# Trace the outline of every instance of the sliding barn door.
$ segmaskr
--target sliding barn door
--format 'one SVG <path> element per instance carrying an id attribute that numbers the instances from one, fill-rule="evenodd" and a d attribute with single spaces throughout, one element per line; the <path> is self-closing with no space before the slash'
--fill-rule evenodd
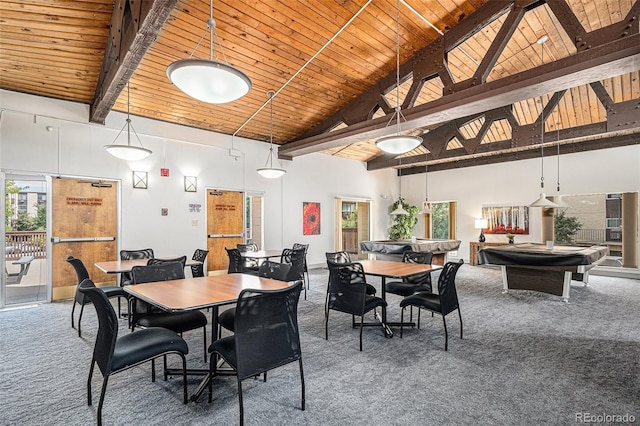
<path id="1" fill-rule="evenodd" d="M 213 190 L 208 190 L 207 195 L 207 244 L 209 252 L 207 269 L 210 271 L 222 271 L 226 272 L 228 267 L 228 257 L 225 248 L 236 248 L 236 245 L 244 242 L 244 194 L 240 192 Z"/>
<path id="2" fill-rule="evenodd" d="M 98 261 L 116 260 L 117 212 L 117 182 L 108 183 L 76 179 L 58 178 L 52 180 L 52 300 L 74 297 L 77 281 L 76 275 L 71 265 L 66 262 L 67 256 L 73 256 L 82 260 L 86 267 L 92 280 L 97 284 L 114 280 L 114 278 L 98 270 L 93 264 Z"/>

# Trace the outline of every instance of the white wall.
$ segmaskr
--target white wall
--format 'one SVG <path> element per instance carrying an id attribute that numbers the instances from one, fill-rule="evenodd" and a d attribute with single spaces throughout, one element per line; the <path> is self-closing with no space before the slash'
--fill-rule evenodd
<path id="1" fill-rule="evenodd" d="M 159 255 L 192 253 L 194 249 L 206 245 L 205 216 L 206 212 L 204 187 L 264 193 L 265 204 L 265 248 L 281 248 L 297 242 L 309 244 L 309 264 L 325 263 L 324 252 L 334 250 L 334 203 L 336 196 L 373 200 L 373 239 L 387 239 L 390 224 L 389 207 L 398 196 L 399 183 L 394 169 L 367 172 L 363 163 L 322 154 L 307 155 L 282 163 L 288 173 L 280 180 L 266 180 L 254 171 L 263 166 L 268 154 L 268 144 L 235 137 L 232 146 L 243 154 L 237 159 L 228 155 L 233 139 L 229 136 L 133 116 L 132 122 L 145 147 L 153 150 L 153 155 L 139 162 L 128 162 L 112 158 L 102 147 L 113 142 L 124 123 L 125 114 L 110 112 L 105 126 L 88 123 L 88 106 L 79 104 L 0 90 L 0 168 L 8 172 L 34 172 L 54 175 L 90 177 L 120 180 L 122 184 L 121 248 L 153 247 Z M 478 232 L 474 227 L 474 218 L 480 217 L 482 204 L 527 205 L 539 196 L 540 188 L 540 158 L 428 173 L 428 195 L 431 202 L 456 201 L 458 206 L 457 238 L 462 240 L 458 257 L 468 259 L 468 242 L 477 240 Z M 564 195 L 607 192 L 640 191 L 640 145 L 566 155 L 561 156 L 561 188 Z M 321 202 L 321 236 L 302 236 L 302 205 L 304 201 Z M 420 206 L 425 197 L 425 175 L 402 176 L 402 195 L 409 203 Z M 546 157 L 545 162 L 545 185 L 547 194 L 555 195 L 556 157 Z M 530 209 L 530 241 L 540 242 L 540 209 Z M 149 190 L 132 189 L 132 170 L 149 171 Z M 183 189 L 183 175 L 198 176 L 198 193 L 186 193 Z M 188 213 L 188 203 L 202 203 L 201 213 Z M 414 235 L 423 236 L 423 222 L 420 218 Z M 160 177 L 160 167 L 170 168 L 170 178 Z M 162 217 L 159 210 L 164 207 L 169 208 L 169 216 Z M 505 236 L 488 235 L 487 241 L 499 240 Z M 192 220 L 198 220 L 198 226 L 192 226 Z M 53 126 L 49 133 L 45 126 Z"/>
<path id="2" fill-rule="evenodd" d="M 154 153 L 143 161 L 129 162 L 117 159 L 108 154 L 103 147 L 112 143 L 125 122 L 126 114 L 111 112 L 104 126 L 87 122 L 89 109 L 86 105 L 0 90 L 0 167 L 4 172 L 39 173 L 55 176 L 88 177 L 122 181 L 121 248 L 153 247 L 158 255 L 170 256 L 193 252 L 195 248 L 206 247 L 206 198 L 204 187 L 264 193 L 265 233 L 265 248 L 289 247 L 295 242 L 310 244 L 308 259 L 310 264 L 324 264 L 325 252 L 334 250 L 334 199 L 339 196 L 374 199 L 374 216 L 384 218 L 374 232 L 375 238 L 384 238 L 388 224 L 386 212 L 395 195 L 391 187 L 395 173 L 391 170 L 368 173 L 363 163 L 319 154 L 313 154 L 282 163 L 288 173 L 282 179 L 270 180 L 258 176 L 256 169 L 263 166 L 268 154 L 268 144 L 235 137 L 232 146 L 243 154 L 237 159 L 228 155 L 233 142 L 230 136 L 133 116 L 132 123 L 144 146 Z M 321 202 L 321 236 L 302 236 L 302 205 L 304 201 Z M 148 172 L 149 190 L 132 188 L 132 170 Z M 184 193 L 183 180 L 184 175 L 198 176 L 198 193 Z M 190 213 L 188 207 L 190 203 L 202 203 L 201 213 Z M 170 168 L 170 177 L 160 177 L 160 168 Z M 161 216 L 161 207 L 169 210 L 168 216 Z M 126 136 L 121 135 L 117 143 L 126 143 Z M 390 194 L 385 201 L 380 194 Z M 198 220 L 198 226 L 191 226 L 194 220 Z"/>

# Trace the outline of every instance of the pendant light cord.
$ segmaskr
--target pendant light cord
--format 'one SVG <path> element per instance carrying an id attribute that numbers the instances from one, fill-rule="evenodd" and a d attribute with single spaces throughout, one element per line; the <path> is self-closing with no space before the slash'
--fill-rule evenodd
<path id="1" fill-rule="evenodd" d="M 400 11 L 399 7 L 401 1 L 397 0 L 396 9 L 396 84 L 396 100 L 397 130 L 397 134 L 400 135 L 400 103 L 399 99 L 400 73 L 400 34 L 399 36 L 400 27 L 399 23 L 400 17 Z"/>
<path id="2" fill-rule="evenodd" d="M 541 95 L 541 109 L 542 107 L 541 114 L 541 188 L 544 193 L 544 97 L 545 96 Z M 541 56 L 542 66 L 544 63 L 544 43 L 546 40 L 544 37 L 539 40 L 541 47 Z"/>

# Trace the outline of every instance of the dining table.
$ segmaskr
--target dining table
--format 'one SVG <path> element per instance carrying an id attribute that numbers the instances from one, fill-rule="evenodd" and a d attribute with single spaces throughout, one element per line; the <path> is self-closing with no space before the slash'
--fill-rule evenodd
<path id="1" fill-rule="evenodd" d="M 122 273 L 126 273 L 130 272 L 134 266 L 146 266 L 149 259 L 147 258 L 143 258 L 139 259 L 119 260 L 111 261 L 107 261 L 95 262 L 94 264 L 97 268 L 106 273 L 111 274 Z M 189 266 L 202 264 L 204 262 L 187 259 L 185 267 Z"/>
<path id="2" fill-rule="evenodd" d="M 289 287 L 292 283 L 240 273 L 233 273 L 175 280 L 152 282 L 125 286 L 124 290 L 131 295 L 167 312 L 180 312 L 211 308 L 211 338 L 212 343 L 217 337 L 219 307 L 235 303 L 243 289 L 277 290 Z M 190 369 L 187 374 L 194 375 L 205 375 L 194 394 L 191 397 L 191 401 L 196 401 L 207 387 L 209 382 L 212 378 L 209 369 Z M 221 369 L 217 374 L 229 373 Z M 175 374 L 177 370 L 169 372 Z"/>
<path id="3" fill-rule="evenodd" d="M 442 269 L 442 266 L 438 265 L 424 264 L 394 261 L 384 260 L 360 260 L 357 262 L 362 264 L 365 275 L 375 276 L 381 278 L 381 298 L 386 301 L 386 282 L 387 278 L 402 279 L 417 274 L 436 271 Z M 379 319 L 384 329 L 386 337 L 393 337 L 393 332 L 389 327 L 393 326 L 407 325 L 411 326 L 415 324 L 412 323 L 387 322 L 386 308 L 384 309 Z M 367 326 L 380 326 L 381 324 L 377 323 L 366 323 Z"/>
<path id="4" fill-rule="evenodd" d="M 269 250 L 245 251 L 240 252 L 242 258 L 249 259 L 254 259 L 261 260 L 279 257 L 282 255 L 282 250 L 277 250 L 271 249 Z"/>

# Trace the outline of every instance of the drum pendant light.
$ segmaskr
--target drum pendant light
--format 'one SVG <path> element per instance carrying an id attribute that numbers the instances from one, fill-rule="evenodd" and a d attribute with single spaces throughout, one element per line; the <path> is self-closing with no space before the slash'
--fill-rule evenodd
<path id="1" fill-rule="evenodd" d="M 215 104 L 222 104 L 236 100 L 248 93 L 252 86 L 250 78 L 242 71 L 230 65 L 227 61 L 221 44 L 216 34 L 215 28 L 216 24 L 213 18 L 213 0 L 210 0 L 210 16 L 207 22 L 207 29 L 198 42 L 188 59 L 184 59 L 173 62 L 167 68 L 167 76 L 182 92 L 200 101 Z M 192 57 L 208 31 L 210 35 L 209 59 L 196 59 Z M 217 59 L 220 54 L 222 61 Z"/>
<path id="2" fill-rule="evenodd" d="M 383 151 L 392 154 L 402 154 L 410 151 L 418 147 L 423 142 L 421 137 L 401 134 L 400 120 L 402 115 L 401 111 L 399 90 L 400 84 L 400 47 L 399 22 L 400 18 L 399 5 L 399 0 L 396 6 L 396 84 L 396 105 L 394 113 L 388 123 L 387 126 L 396 118 L 397 131 L 395 135 L 383 137 L 376 141 L 376 145 Z"/>
<path id="3" fill-rule="evenodd" d="M 542 109 L 541 114 L 541 183 L 541 190 L 539 198 L 529 205 L 529 207 L 555 208 L 559 206 L 558 205 L 546 198 L 544 191 L 544 129 L 545 125 L 544 120 L 544 103 L 541 95 L 541 105 Z M 544 64 L 544 43 L 548 40 L 548 36 L 542 36 L 537 42 L 541 47 L 541 52 L 542 64 Z"/>
<path id="4" fill-rule="evenodd" d="M 262 176 L 266 178 L 272 179 L 281 177 L 286 173 L 285 169 L 273 167 L 273 102 L 273 98 L 275 93 L 273 91 L 269 91 L 267 94 L 270 98 L 270 147 L 268 156 L 264 167 L 256 170 Z"/>
<path id="5" fill-rule="evenodd" d="M 131 123 L 130 114 L 130 101 L 129 84 L 127 84 L 127 116 L 125 124 L 120 131 L 114 140 L 111 145 L 105 145 L 104 147 L 108 153 L 117 158 L 130 161 L 136 161 L 141 160 L 152 154 L 152 151 L 143 147 L 141 141 Z M 116 144 L 116 142 L 126 127 L 127 131 L 127 145 Z M 140 147 L 131 145 L 131 131 L 139 141 Z"/>

